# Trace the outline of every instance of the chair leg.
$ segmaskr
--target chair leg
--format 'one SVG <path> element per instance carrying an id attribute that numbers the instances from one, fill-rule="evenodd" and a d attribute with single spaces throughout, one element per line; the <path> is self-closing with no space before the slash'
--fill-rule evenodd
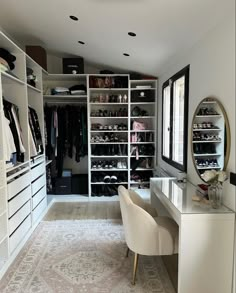
<path id="1" fill-rule="evenodd" d="M 127 246 L 126 257 L 130 256 L 129 255 L 129 248 Z"/>
<path id="2" fill-rule="evenodd" d="M 138 264 L 139 254 L 135 253 L 134 258 L 134 263 L 133 272 L 133 276 L 132 285 L 135 285 L 136 276 L 137 268 Z"/>

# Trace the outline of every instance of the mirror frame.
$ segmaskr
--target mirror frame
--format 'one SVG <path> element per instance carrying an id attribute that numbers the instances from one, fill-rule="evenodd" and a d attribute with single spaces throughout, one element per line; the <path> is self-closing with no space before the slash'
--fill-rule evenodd
<path id="1" fill-rule="evenodd" d="M 195 117 L 197 114 L 202 103 L 207 100 L 210 99 L 215 100 L 222 112 L 223 118 L 224 116 L 225 126 L 225 132 L 227 133 L 226 140 L 226 150 L 224 158 L 224 166 L 222 170 L 226 170 L 228 164 L 231 148 L 231 135 L 229 122 L 227 114 L 222 104 L 217 98 L 210 96 L 201 100 L 199 104 L 197 106 L 194 112 L 191 125 L 191 132 L 190 137 L 191 149 L 192 161 L 196 172 L 200 178 L 204 183 L 206 183 L 202 178 L 200 173 L 195 163 L 195 160 L 193 148 L 193 128 Z"/>

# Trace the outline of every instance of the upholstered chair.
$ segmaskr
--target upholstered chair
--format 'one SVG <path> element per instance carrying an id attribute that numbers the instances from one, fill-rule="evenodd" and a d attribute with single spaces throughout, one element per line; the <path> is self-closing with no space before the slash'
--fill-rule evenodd
<path id="1" fill-rule="evenodd" d="M 121 212 L 125 235 L 126 242 L 129 249 L 134 252 L 134 262 L 132 283 L 134 286 L 135 282 L 139 255 L 153 256 L 158 255 L 170 255 L 178 253 L 178 225 L 171 219 L 167 217 L 154 217 L 145 210 L 146 204 L 139 200 L 133 191 L 128 191 L 124 186 L 119 186 L 118 190 L 120 201 Z"/>

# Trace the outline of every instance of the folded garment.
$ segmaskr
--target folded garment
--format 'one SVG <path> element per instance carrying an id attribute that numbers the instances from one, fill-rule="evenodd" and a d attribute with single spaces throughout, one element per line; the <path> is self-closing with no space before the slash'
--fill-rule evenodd
<path id="1" fill-rule="evenodd" d="M 17 59 L 16 58 L 14 55 L 10 54 L 10 52 L 3 48 L 0 48 L 0 57 L 4 59 L 8 64 L 10 68 L 10 70 L 12 70 L 16 67 L 15 66 L 13 62 Z"/>
<path id="2" fill-rule="evenodd" d="M 54 95 L 58 94 L 58 95 L 62 94 L 62 95 L 66 94 L 64 95 L 70 94 L 70 92 L 68 88 L 60 87 L 56 87 L 52 89 L 51 90 L 51 94 Z"/>
<path id="3" fill-rule="evenodd" d="M 78 91 L 82 91 L 86 93 L 87 89 L 85 85 L 81 84 L 82 85 L 75 85 L 69 88 L 70 92 Z"/>
<path id="4" fill-rule="evenodd" d="M 85 91 L 81 90 L 77 90 L 69 92 L 72 94 L 70 95 L 81 95 L 87 93 Z"/>

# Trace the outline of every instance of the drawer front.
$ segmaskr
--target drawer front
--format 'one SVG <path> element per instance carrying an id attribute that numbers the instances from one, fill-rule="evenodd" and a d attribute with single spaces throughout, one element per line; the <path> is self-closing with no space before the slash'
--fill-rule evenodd
<path id="1" fill-rule="evenodd" d="M 11 254 L 19 244 L 31 227 L 31 218 L 29 215 L 25 220 L 11 236 L 9 239 L 9 243 L 10 253 Z"/>
<path id="2" fill-rule="evenodd" d="M 40 177 L 39 177 L 36 181 L 32 183 L 31 188 L 32 186 L 32 195 L 36 194 L 46 183 L 46 176 L 44 175 Z"/>
<path id="3" fill-rule="evenodd" d="M 47 201 L 46 196 L 34 210 L 33 209 L 32 215 L 32 219 L 33 223 L 34 223 L 38 220 L 40 216 L 47 207 Z"/>
<path id="4" fill-rule="evenodd" d="M 36 193 L 32 199 L 32 209 L 34 209 L 38 204 L 46 195 L 46 186 L 45 186 L 37 193 Z"/>
<path id="5" fill-rule="evenodd" d="M 4 165 L 4 161 L 0 161 L 0 187 L 3 187 L 5 183 L 5 178 Z"/>
<path id="6" fill-rule="evenodd" d="M 22 206 L 31 198 L 31 189 L 29 185 L 27 188 L 20 193 L 13 199 L 8 203 L 8 216 L 10 217 Z"/>
<path id="7" fill-rule="evenodd" d="M 33 167 L 36 165 L 45 161 L 45 157 L 43 156 L 40 157 L 35 159 L 30 162 L 30 166 Z"/>
<path id="8" fill-rule="evenodd" d="M 41 164 L 36 167 L 32 169 L 31 170 L 31 181 L 33 181 L 40 176 L 40 175 L 45 174 L 45 163 L 43 163 Z"/>
<path id="9" fill-rule="evenodd" d="M 13 233 L 13 232 L 30 213 L 30 201 L 28 201 L 11 219 L 9 219 L 9 232 L 10 234 Z"/>
<path id="10" fill-rule="evenodd" d="M 7 184 L 8 198 L 9 199 L 11 199 L 13 197 L 23 189 L 29 185 L 30 183 L 30 173 L 28 172 L 13 181 Z"/>

